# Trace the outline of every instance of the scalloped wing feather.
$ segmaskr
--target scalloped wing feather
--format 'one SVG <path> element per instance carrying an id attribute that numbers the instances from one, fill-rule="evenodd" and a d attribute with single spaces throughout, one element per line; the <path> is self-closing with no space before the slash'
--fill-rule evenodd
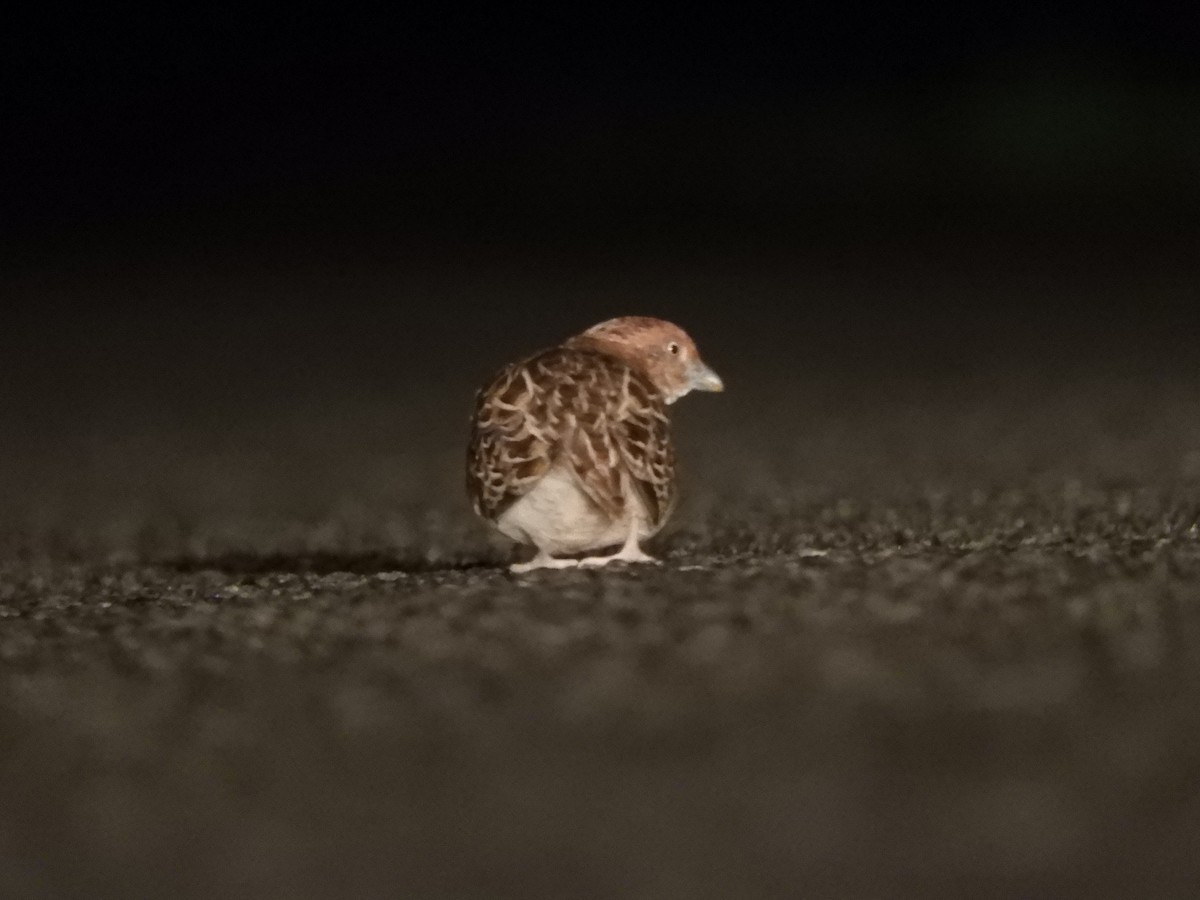
<path id="1" fill-rule="evenodd" d="M 642 498 L 651 523 L 657 528 L 671 515 L 676 501 L 676 469 L 673 443 L 671 439 L 667 414 L 662 399 L 634 381 L 630 386 L 628 403 L 624 415 L 614 428 L 616 445 L 620 450 L 624 464 Z"/>
<path id="2" fill-rule="evenodd" d="M 514 502 L 529 491 L 557 462 L 564 461 L 591 502 L 614 519 L 624 514 L 626 478 L 638 490 L 655 529 L 669 516 L 674 500 L 674 459 L 664 401 L 647 380 L 614 357 L 593 351 L 557 347 L 505 368 L 478 396 L 468 454 L 467 489 L 477 513 L 493 522 Z"/>

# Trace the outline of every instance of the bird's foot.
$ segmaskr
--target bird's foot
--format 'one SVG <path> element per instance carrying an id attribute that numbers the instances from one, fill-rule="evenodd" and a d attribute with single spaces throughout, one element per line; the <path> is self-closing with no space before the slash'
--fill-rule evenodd
<path id="1" fill-rule="evenodd" d="M 659 564 L 659 560 L 647 554 L 636 547 L 631 548 L 627 547 L 609 556 L 589 557 L 579 560 L 579 566 L 591 568 L 604 566 L 612 562 L 643 563 Z"/>
<path id="2" fill-rule="evenodd" d="M 556 558 L 544 553 L 540 553 L 531 560 L 523 563 L 514 563 L 509 567 L 509 571 L 514 574 L 520 574 L 539 569 L 562 569 L 575 567 L 580 563 L 576 560 Z"/>

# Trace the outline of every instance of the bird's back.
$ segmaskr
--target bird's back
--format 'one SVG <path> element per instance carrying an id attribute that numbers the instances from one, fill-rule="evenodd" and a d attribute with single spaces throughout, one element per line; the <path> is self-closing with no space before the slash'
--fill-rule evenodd
<path id="1" fill-rule="evenodd" d="M 525 494 L 558 463 L 574 473 L 587 497 L 603 512 L 616 518 L 624 513 L 626 484 L 635 487 L 654 524 L 662 524 L 674 503 L 674 460 L 664 399 L 646 377 L 615 356 L 589 349 L 561 346 L 546 350 L 505 368 L 478 394 L 467 458 L 467 491 L 478 514 L 494 522 L 508 507 Z"/>

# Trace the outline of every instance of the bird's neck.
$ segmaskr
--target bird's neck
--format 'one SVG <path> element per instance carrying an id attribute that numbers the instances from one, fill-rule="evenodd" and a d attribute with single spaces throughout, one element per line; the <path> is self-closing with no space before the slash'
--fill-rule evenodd
<path id="1" fill-rule="evenodd" d="M 585 333 L 573 337 L 564 342 L 564 346 L 577 350 L 596 352 L 615 357 L 649 378 L 644 362 L 635 349 L 624 343 Z"/>

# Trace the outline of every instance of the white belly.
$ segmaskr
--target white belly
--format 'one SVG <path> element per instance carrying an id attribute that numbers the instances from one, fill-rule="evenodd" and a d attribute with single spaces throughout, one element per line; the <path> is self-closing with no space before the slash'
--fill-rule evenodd
<path id="1" fill-rule="evenodd" d="M 578 553 L 621 544 L 627 539 L 630 525 L 627 518 L 612 519 L 601 511 L 583 492 L 572 473 L 561 467 L 554 467 L 528 493 L 513 504 L 497 520 L 497 527 L 505 535 L 517 541 L 535 546 L 551 554 Z M 657 530 L 648 526 L 644 505 L 635 491 L 626 490 L 627 507 L 636 515 L 639 540 L 649 537 Z"/>

